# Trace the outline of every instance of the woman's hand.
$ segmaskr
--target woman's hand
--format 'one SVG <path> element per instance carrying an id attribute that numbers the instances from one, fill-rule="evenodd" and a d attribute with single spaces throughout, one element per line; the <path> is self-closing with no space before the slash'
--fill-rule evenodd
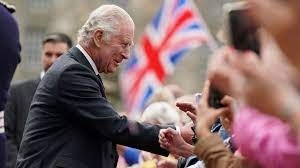
<path id="1" fill-rule="evenodd" d="M 229 107 L 224 107 L 216 109 L 211 107 L 210 108 L 208 104 L 209 90 L 210 86 L 210 82 L 207 80 L 204 85 L 204 88 L 202 93 L 202 97 L 196 109 L 197 116 L 196 129 L 196 133 L 197 137 L 205 137 L 210 135 L 210 129 L 212 125 L 221 114 L 229 110 Z"/>

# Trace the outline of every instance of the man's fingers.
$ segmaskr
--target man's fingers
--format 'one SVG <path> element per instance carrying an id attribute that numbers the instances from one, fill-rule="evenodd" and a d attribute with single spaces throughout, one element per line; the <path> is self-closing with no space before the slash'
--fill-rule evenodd
<path id="1" fill-rule="evenodd" d="M 164 142 L 168 141 L 167 140 L 167 138 L 163 137 L 159 137 L 159 141 Z"/>
<path id="2" fill-rule="evenodd" d="M 169 142 L 165 139 L 159 139 L 160 146 L 161 145 L 167 145 L 168 143 Z"/>
<path id="3" fill-rule="evenodd" d="M 166 138 L 171 141 L 174 137 L 175 136 L 179 133 L 175 130 L 171 128 L 167 128 L 166 132 L 167 130 L 166 134 Z"/>
<path id="4" fill-rule="evenodd" d="M 168 150 L 168 146 L 166 145 L 160 144 L 160 147 L 165 149 Z"/>
<path id="5" fill-rule="evenodd" d="M 172 140 L 174 137 L 175 136 L 171 133 L 167 133 L 166 135 L 166 139 L 169 141 L 173 141 Z"/>
<path id="6" fill-rule="evenodd" d="M 160 133 L 159 135 L 159 139 L 161 139 L 165 138 L 165 135 Z"/>
<path id="7" fill-rule="evenodd" d="M 167 130 L 165 129 L 161 129 L 159 132 L 159 139 L 165 139 L 166 137 Z"/>
<path id="8" fill-rule="evenodd" d="M 172 128 L 168 128 L 165 130 L 169 133 L 172 133 L 174 135 L 178 132 Z"/>

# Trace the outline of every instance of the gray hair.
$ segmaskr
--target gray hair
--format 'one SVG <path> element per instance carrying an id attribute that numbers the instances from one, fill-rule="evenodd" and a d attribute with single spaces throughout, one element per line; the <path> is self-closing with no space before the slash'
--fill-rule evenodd
<path id="1" fill-rule="evenodd" d="M 150 104 L 144 111 L 141 117 L 141 121 L 144 122 L 155 124 L 179 124 L 180 122 L 180 117 L 175 107 L 166 102 L 157 102 Z"/>
<path id="2" fill-rule="evenodd" d="M 91 38 L 94 31 L 100 28 L 103 32 L 103 37 L 105 41 L 109 40 L 111 35 L 113 34 L 117 34 L 119 31 L 119 25 L 122 23 L 134 24 L 132 19 L 127 12 L 123 9 L 115 5 L 102 5 L 96 9 L 90 14 L 88 19 L 78 32 L 78 39 L 77 37 L 78 42 L 81 42 L 86 43 Z"/>

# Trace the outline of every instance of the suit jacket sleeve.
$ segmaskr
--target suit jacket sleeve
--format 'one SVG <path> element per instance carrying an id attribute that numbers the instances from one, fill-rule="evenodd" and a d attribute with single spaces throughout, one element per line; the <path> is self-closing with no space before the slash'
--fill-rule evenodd
<path id="1" fill-rule="evenodd" d="M 60 77 L 58 87 L 59 91 L 58 92 L 59 102 L 65 107 L 69 107 L 65 110 L 65 115 L 70 118 L 75 122 L 92 131 L 100 137 L 109 139 L 114 143 L 129 146 L 136 148 L 163 155 L 168 155 L 167 151 L 159 147 L 158 137 L 159 131 L 162 127 L 157 125 L 143 124 L 133 121 L 128 120 L 125 116 L 119 116 L 108 101 L 101 95 L 99 81 L 95 74 L 83 67 L 78 65 L 74 65 L 65 70 Z"/>
<path id="2" fill-rule="evenodd" d="M 16 89 L 13 85 L 9 92 L 9 95 L 5 110 L 4 119 L 5 130 L 6 140 L 6 148 L 7 154 L 6 167 L 15 167 L 18 150 L 17 147 L 17 141 L 16 136 L 17 132 L 16 127 L 17 120 L 16 115 L 17 106 L 16 97 Z"/>

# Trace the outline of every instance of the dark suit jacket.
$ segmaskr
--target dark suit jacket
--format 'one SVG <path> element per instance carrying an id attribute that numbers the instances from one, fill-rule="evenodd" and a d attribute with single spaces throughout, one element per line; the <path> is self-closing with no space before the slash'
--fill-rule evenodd
<path id="1" fill-rule="evenodd" d="M 95 74 L 90 65 L 82 53 L 75 46 L 56 61 L 47 72 L 38 87 L 33 99 L 28 116 L 22 141 L 17 160 L 17 167 L 21 168 L 28 167 L 32 168 L 39 167 L 48 168 L 48 167 L 93 168 L 110 168 L 115 167 L 118 159 L 116 148 L 116 144 L 120 144 L 136 148 L 163 155 L 167 155 L 167 152 L 159 147 L 158 138 L 159 131 L 162 127 L 130 121 L 125 116 L 119 116 L 105 97 L 104 89 L 101 81 Z"/>
<path id="2" fill-rule="evenodd" d="M 14 168 L 16 163 L 17 155 L 20 145 L 22 137 L 25 124 L 29 110 L 29 109 L 33 96 L 40 81 L 40 76 L 39 78 L 24 81 L 16 84 L 13 84 L 10 89 L 8 99 L 5 110 L 4 123 L 5 123 L 6 145 L 7 158 L 6 165 L 7 168 Z"/>

